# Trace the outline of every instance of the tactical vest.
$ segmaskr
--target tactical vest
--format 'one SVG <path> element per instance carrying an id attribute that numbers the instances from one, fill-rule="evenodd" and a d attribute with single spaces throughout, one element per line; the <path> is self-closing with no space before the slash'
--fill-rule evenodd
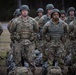
<path id="1" fill-rule="evenodd" d="M 59 24 L 55 25 L 51 24 L 53 23 L 51 21 L 49 27 L 49 31 L 51 39 L 52 40 L 60 40 L 64 33 L 64 28 L 61 21 Z"/>
<path id="2" fill-rule="evenodd" d="M 16 28 L 16 32 L 19 33 L 21 39 L 29 39 L 31 36 L 33 32 L 33 24 L 31 19 L 25 21 L 23 20 L 19 21 Z"/>
<path id="3" fill-rule="evenodd" d="M 69 24 L 74 20 L 71 20 L 68 18 L 65 22 L 68 24 Z"/>
<path id="4" fill-rule="evenodd" d="M 70 18 L 69 16 L 65 22 L 68 24 L 69 24 L 75 19 L 76 19 L 75 17 L 74 19 L 70 19 Z"/>
<path id="5" fill-rule="evenodd" d="M 43 19 L 44 24 L 50 20 L 47 15 L 44 15 L 44 21 Z"/>
<path id="6" fill-rule="evenodd" d="M 43 16 L 44 20 L 43 18 L 43 24 L 40 28 L 41 33 L 42 31 L 42 29 L 44 25 L 45 24 L 50 20 L 47 15 L 45 15 Z"/>

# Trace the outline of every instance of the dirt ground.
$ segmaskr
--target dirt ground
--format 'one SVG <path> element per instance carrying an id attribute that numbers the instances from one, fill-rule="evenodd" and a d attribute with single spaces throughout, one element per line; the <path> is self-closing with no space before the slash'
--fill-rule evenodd
<path id="1" fill-rule="evenodd" d="M 11 43 L 10 38 L 10 34 L 7 29 L 7 27 L 8 23 L 2 23 L 3 31 L 2 35 L 0 37 L 0 75 L 7 75 L 6 72 L 7 72 L 6 61 L 7 53 L 10 49 L 10 41 Z"/>

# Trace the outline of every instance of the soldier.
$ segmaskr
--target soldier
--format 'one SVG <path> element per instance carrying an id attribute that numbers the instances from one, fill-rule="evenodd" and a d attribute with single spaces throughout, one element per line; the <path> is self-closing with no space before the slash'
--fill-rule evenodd
<path id="1" fill-rule="evenodd" d="M 35 19 L 38 23 L 40 19 L 43 15 L 44 11 L 42 8 L 38 8 L 37 12 L 38 14 L 38 15 Z M 39 43 L 41 38 L 40 32 L 38 32 L 36 36 L 36 42 L 35 40 L 36 45 L 36 49 L 40 48 L 39 47 Z"/>
<path id="2" fill-rule="evenodd" d="M 11 44 L 10 45 L 11 49 L 13 49 L 13 46 L 15 42 L 15 37 L 14 39 L 15 33 L 12 33 L 11 29 L 12 31 L 12 23 L 19 15 L 20 17 L 20 9 L 16 9 L 13 15 L 15 17 L 11 20 L 10 21 L 8 24 L 7 28 L 10 33 Z"/>
<path id="3" fill-rule="evenodd" d="M 0 36 L 2 34 L 3 30 L 2 25 L 1 27 L 1 22 L 0 25 Z"/>
<path id="4" fill-rule="evenodd" d="M 37 12 L 38 14 L 38 15 L 35 19 L 38 23 L 39 21 L 39 19 L 43 16 L 44 10 L 42 8 L 38 8 Z"/>
<path id="5" fill-rule="evenodd" d="M 20 14 L 20 9 L 18 9 L 20 8 L 16 9 L 13 15 L 15 17 L 16 17 L 20 16 L 21 12 Z"/>
<path id="6" fill-rule="evenodd" d="M 18 17 L 20 14 L 20 9 L 16 9 L 13 15 L 15 17 L 8 23 L 8 27 L 7 27 L 10 33 L 11 33 L 11 25 L 14 19 Z"/>
<path id="7" fill-rule="evenodd" d="M 74 7 L 70 7 L 67 12 L 68 16 L 67 20 L 66 21 L 67 24 L 71 24 L 69 23 L 72 22 L 75 18 L 75 8 Z"/>
<path id="8" fill-rule="evenodd" d="M 39 27 L 42 27 L 45 23 L 49 21 L 51 17 L 50 18 L 51 13 L 54 8 L 54 5 L 52 4 L 47 4 L 46 7 L 47 14 L 42 16 L 40 20 L 39 21 Z"/>
<path id="9" fill-rule="evenodd" d="M 13 33 L 16 32 L 16 34 L 15 38 L 18 43 L 16 46 L 15 50 L 13 52 L 14 62 L 15 60 L 16 65 L 20 65 L 18 66 L 22 65 L 25 66 L 24 63 L 26 60 L 30 66 L 32 64 L 33 66 L 33 61 L 32 56 L 34 52 L 35 48 L 34 39 L 36 38 L 34 36 L 35 34 L 38 30 L 38 24 L 37 23 L 32 17 L 28 16 L 29 10 L 30 10 L 28 6 L 26 5 L 22 5 L 20 8 L 21 15 L 13 21 L 12 26 L 12 31 Z"/>
<path id="10" fill-rule="evenodd" d="M 69 49 L 67 55 L 66 62 L 67 60 L 66 64 L 67 64 L 69 68 L 69 73 L 68 71 L 69 75 L 71 75 L 75 74 L 76 64 L 76 19 L 74 19 L 69 25 L 69 32 L 70 44 Z"/>
<path id="11" fill-rule="evenodd" d="M 47 4 L 46 7 L 47 14 L 42 16 L 40 19 L 38 25 L 39 23 L 39 37 L 38 35 L 39 41 L 39 48 L 42 44 L 46 43 L 46 41 L 42 39 L 42 31 L 43 25 L 51 19 L 50 15 L 51 15 L 52 10 L 54 9 L 54 5 L 52 4 Z"/>
<path id="12" fill-rule="evenodd" d="M 60 19 L 64 21 L 65 23 L 67 19 L 67 17 L 66 12 L 63 10 L 60 11 L 61 15 Z M 64 45 L 65 50 L 67 50 L 69 46 L 70 41 L 69 38 L 70 37 L 65 38 L 67 39 Z"/>
<path id="13" fill-rule="evenodd" d="M 59 64 L 59 66 L 63 64 L 64 66 L 64 58 L 66 54 L 66 51 L 64 49 L 64 45 L 62 44 L 66 41 L 66 37 L 68 33 L 68 25 L 63 21 L 59 19 L 60 17 L 60 11 L 57 9 L 53 9 L 52 14 L 51 12 L 51 17 L 52 19 L 45 24 L 43 28 L 43 37 L 45 37 L 48 32 L 49 34 L 49 39 L 47 44 L 48 48 L 47 46 L 48 50 L 45 51 L 48 61 L 50 64 L 50 65 L 54 66 L 58 66 Z"/>
<path id="14" fill-rule="evenodd" d="M 15 19 L 20 15 L 20 9 L 16 9 L 13 15 L 15 17 L 11 20 L 9 21 L 11 22 L 9 22 L 7 27 L 9 32 L 10 32 L 10 37 L 11 41 L 10 45 L 11 49 L 8 53 L 7 56 L 7 60 L 6 61 L 8 69 L 7 68 L 7 73 L 12 69 L 9 69 L 14 67 L 10 65 L 12 65 L 12 63 L 16 64 L 13 62 L 13 51 L 15 48 L 15 31 L 13 34 L 12 29 L 12 24 Z"/>
<path id="15" fill-rule="evenodd" d="M 69 34 L 71 43 L 72 49 L 71 50 L 73 54 L 74 57 L 73 60 L 76 64 L 76 56 L 75 58 L 76 54 L 76 42 L 75 44 L 76 40 L 76 19 L 72 21 L 69 25 L 69 31 L 70 33 Z"/>
<path id="16" fill-rule="evenodd" d="M 67 17 L 66 19 L 66 12 L 63 10 L 60 11 L 61 14 L 61 18 L 60 16 L 61 20 L 66 21 Z"/>

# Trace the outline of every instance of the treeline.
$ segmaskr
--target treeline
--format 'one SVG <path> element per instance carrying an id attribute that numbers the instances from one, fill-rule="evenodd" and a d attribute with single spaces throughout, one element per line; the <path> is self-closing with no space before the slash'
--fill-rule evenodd
<path id="1" fill-rule="evenodd" d="M 76 0 L 21 0 L 21 4 L 25 4 L 29 5 L 29 6 L 31 10 L 29 15 L 33 17 L 35 17 L 37 15 L 36 10 L 40 7 L 44 8 L 45 10 L 46 5 L 49 3 L 53 3 L 55 7 L 61 10 L 61 9 L 65 9 L 67 12 L 68 7 L 72 6 L 76 8 L 76 3 L 75 5 L 76 1 Z M 18 9 L 18 0 L 0 0 L 0 21 L 6 21 L 10 20 L 13 16 L 13 12 L 14 12 L 17 7 Z"/>

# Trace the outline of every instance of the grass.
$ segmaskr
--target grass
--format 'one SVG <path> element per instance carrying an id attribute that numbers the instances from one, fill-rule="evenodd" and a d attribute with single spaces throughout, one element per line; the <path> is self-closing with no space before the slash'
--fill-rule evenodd
<path id="1" fill-rule="evenodd" d="M 11 50 L 10 49 L 10 41 L 11 43 L 10 39 L 10 35 L 7 29 L 4 29 L 2 35 L 0 37 L 0 66 L 5 66 L 6 62 L 7 51 Z"/>

